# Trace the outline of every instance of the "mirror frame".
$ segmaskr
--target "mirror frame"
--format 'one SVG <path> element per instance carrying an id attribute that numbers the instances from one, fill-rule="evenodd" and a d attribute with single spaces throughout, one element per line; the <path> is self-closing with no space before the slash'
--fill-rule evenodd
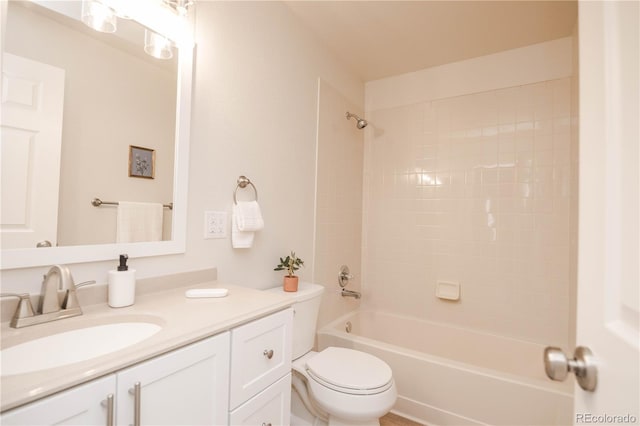
<path id="1" fill-rule="evenodd" d="M 172 228 L 172 239 L 168 241 L 104 244 L 0 250 L 1 259 L 0 270 L 42 266 L 57 264 L 68 264 L 110 260 L 117 259 L 119 254 L 126 253 L 132 258 L 166 255 L 184 253 L 186 249 L 186 241 L 188 178 L 191 114 L 191 106 L 193 78 L 194 46 L 192 28 L 192 22 L 187 23 L 179 19 L 165 7 L 149 1 L 139 0 L 135 2 L 124 2 L 122 9 L 133 3 L 136 7 L 126 10 L 127 14 L 140 24 L 166 36 L 176 42 L 178 49 L 178 69 L 176 107 L 176 128 L 175 132 Z M 7 17 L 6 4 L 1 10 L 3 27 Z M 36 0 L 30 0 L 46 7 L 46 3 Z M 116 0 L 115 5 L 120 5 Z"/>

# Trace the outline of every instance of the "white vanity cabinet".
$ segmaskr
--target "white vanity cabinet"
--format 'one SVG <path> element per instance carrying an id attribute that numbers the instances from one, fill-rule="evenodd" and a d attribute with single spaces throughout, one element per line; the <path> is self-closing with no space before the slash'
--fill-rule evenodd
<path id="1" fill-rule="evenodd" d="M 290 413 L 292 339 L 292 329 L 293 309 L 288 309 L 236 328 L 231 331 L 230 415 L 229 420 L 230 425 L 288 425 Z"/>
<path id="2" fill-rule="evenodd" d="M 289 308 L 275 313 L 121 370 L 109 375 L 0 414 L 0 424 L 5 425 L 147 425 L 288 425 L 290 416 L 292 333 L 293 310 Z"/>
<path id="3" fill-rule="evenodd" d="M 126 369 L 117 373 L 117 425 L 223 425 L 227 420 L 229 378 L 228 374 L 229 358 L 229 332 L 225 332 Z"/>
<path id="4" fill-rule="evenodd" d="M 109 409 L 115 405 L 116 380 L 115 375 L 110 375 L 45 398 L 22 407 L 3 413 L 0 417 L 0 422 L 3 426 L 16 425 L 110 425 L 109 421 L 113 418 L 113 411 Z"/>
<path id="5" fill-rule="evenodd" d="M 222 425 L 227 423 L 228 415 L 230 332 L 225 332 L 162 355 L 116 373 L 73 388 L 7 412 L 0 415 L 0 424 L 5 425 L 185 425 Z M 108 395 L 113 395 L 113 409 L 109 410 Z"/>

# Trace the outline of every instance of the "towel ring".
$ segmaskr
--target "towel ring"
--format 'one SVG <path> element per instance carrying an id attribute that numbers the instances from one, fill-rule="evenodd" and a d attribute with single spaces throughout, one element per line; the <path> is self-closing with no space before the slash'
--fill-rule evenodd
<path id="1" fill-rule="evenodd" d="M 251 185 L 255 193 L 255 199 L 257 202 L 258 196 L 257 189 L 253 183 L 245 176 L 240 175 L 237 181 L 237 185 L 234 191 L 233 197 L 234 201 L 234 204 L 238 205 L 237 204 L 237 200 L 236 196 L 238 188 L 242 188 L 243 189 L 247 187 L 247 185 Z"/>

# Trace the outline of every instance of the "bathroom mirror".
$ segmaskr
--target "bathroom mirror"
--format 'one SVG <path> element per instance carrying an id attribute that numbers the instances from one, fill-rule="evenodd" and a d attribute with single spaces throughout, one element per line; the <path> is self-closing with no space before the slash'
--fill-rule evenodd
<path id="1" fill-rule="evenodd" d="M 11 1 L 2 7 L 3 37 L 3 86 L 7 81 L 5 73 L 9 55 L 19 56 L 61 69 L 63 74 L 62 138 L 59 170 L 45 174 L 45 181 L 59 179 L 58 190 L 45 191 L 38 199 L 55 198 L 58 204 L 54 247 L 36 247 L 32 244 L 8 246 L 9 239 L 2 236 L 2 269 L 114 259 L 120 253 L 127 252 L 132 258 L 185 252 L 187 175 L 193 52 L 193 43 L 189 27 L 166 7 L 156 2 L 141 0 L 126 14 L 133 19 L 118 19 L 118 31 L 113 34 L 98 33 L 80 22 L 80 1 Z M 110 201 L 158 202 L 174 208 L 164 208 L 162 242 L 115 243 L 116 206 L 104 204 L 98 208 L 90 203 L 95 198 Z M 145 28 L 177 41 L 173 60 L 154 59 L 144 52 Z M 131 146 L 143 148 L 154 155 L 154 179 L 143 179 L 130 174 L 130 158 Z M 10 188 L 14 193 L 11 201 L 34 197 L 33 190 Z M 78 62 L 72 65 L 56 63 L 55 50 Z M 3 171 L 2 206 L 11 205 L 5 198 L 7 180 Z M 35 171 L 46 170 L 25 160 L 26 167 Z M 6 127 L 3 122 L 3 140 L 12 140 L 5 137 Z M 28 19 L 39 19 L 38 24 L 30 24 Z M 3 141 L 3 157 L 7 149 Z M 59 32 L 47 35 L 48 30 Z M 42 51 L 42 57 L 33 57 Z"/>

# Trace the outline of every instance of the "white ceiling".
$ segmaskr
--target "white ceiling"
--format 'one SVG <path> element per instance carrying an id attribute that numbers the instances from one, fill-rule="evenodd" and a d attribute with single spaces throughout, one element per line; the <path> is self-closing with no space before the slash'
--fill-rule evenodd
<path id="1" fill-rule="evenodd" d="M 365 81 L 378 79 L 537 43 L 571 35 L 577 18 L 577 1 L 454 1 L 423 1 L 289 1 L 285 2 L 296 16 L 308 27 L 346 64 Z"/>

